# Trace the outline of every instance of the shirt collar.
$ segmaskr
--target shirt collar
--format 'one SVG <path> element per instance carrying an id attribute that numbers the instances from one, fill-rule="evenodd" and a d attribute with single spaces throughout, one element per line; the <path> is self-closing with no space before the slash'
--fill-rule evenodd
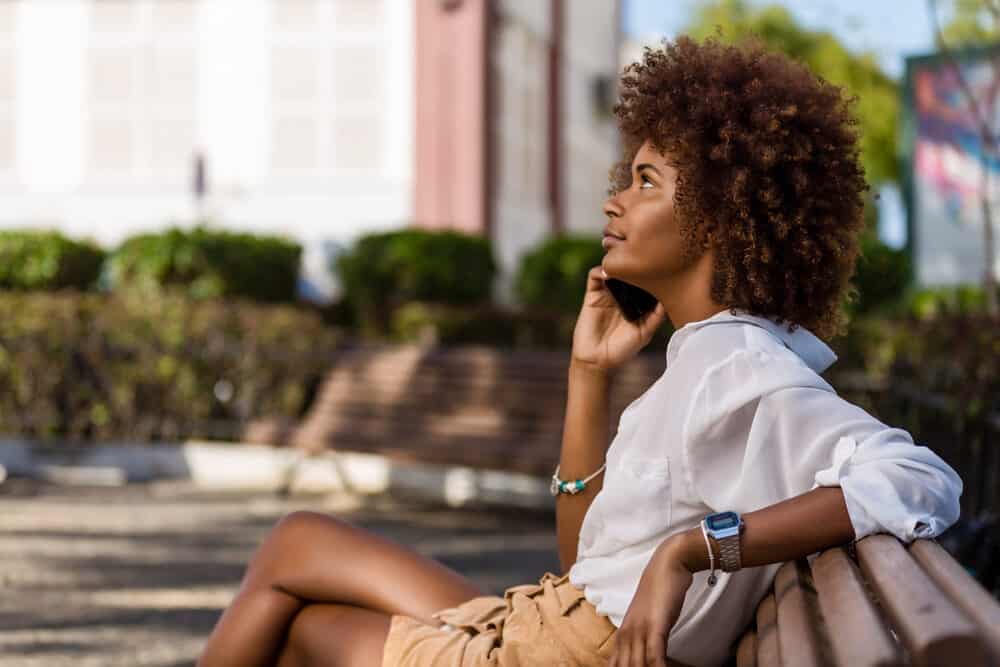
<path id="1" fill-rule="evenodd" d="M 792 334 L 787 331 L 788 321 L 779 324 L 773 320 L 762 316 L 752 315 L 740 309 L 733 315 L 728 308 L 705 319 L 687 323 L 673 333 L 668 343 L 666 354 L 667 365 L 673 362 L 680 350 L 684 340 L 696 331 L 706 326 L 735 321 L 741 321 L 764 328 L 781 340 L 786 346 L 800 357 L 812 370 L 818 374 L 824 371 L 837 360 L 837 356 L 829 346 L 807 329 L 799 325 Z"/>

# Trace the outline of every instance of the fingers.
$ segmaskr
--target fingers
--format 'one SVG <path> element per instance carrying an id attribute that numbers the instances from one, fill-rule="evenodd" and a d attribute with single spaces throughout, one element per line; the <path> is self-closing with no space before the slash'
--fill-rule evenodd
<path id="1" fill-rule="evenodd" d="M 608 667 L 646 667 L 650 665 L 657 667 L 668 667 L 666 655 L 666 643 L 664 637 L 658 634 L 648 635 L 638 632 L 619 634 L 616 640 L 616 651 L 609 660 Z"/>
<path id="2" fill-rule="evenodd" d="M 666 645 L 663 637 L 659 635 L 652 635 L 646 643 L 646 665 L 652 665 L 655 667 L 667 667 L 666 658 Z"/>
<path id="3" fill-rule="evenodd" d="M 645 643 L 643 635 L 637 633 L 633 638 L 631 647 L 629 667 L 645 667 Z"/>
<path id="4" fill-rule="evenodd" d="M 599 290 L 604 289 L 604 281 L 608 278 L 602 266 L 598 265 L 590 269 L 588 273 L 587 291 Z"/>

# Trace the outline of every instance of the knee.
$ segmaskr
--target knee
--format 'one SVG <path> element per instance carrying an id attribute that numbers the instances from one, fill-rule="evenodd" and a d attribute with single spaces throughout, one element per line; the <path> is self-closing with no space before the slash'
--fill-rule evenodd
<path id="1" fill-rule="evenodd" d="M 287 560 L 286 556 L 296 552 L 311 540 L 315 540 L 319 530 L 341 525 L 340 520 L 315 511 L 299 510 L 287 514 L 277 521 L 258 548 L 251 561 L 249 572 L 272 575 L 281 570 Z"/>
<path id="2" fill-rule="evenodd" d="M 336 524 L 337 519 L 319 512 L 307 510 L 298 510 L 289 513 L 280 518 L 271 530 L 272 536 L 278 536 L 284 538 L 294 538 L 314 531 L 318 526 Z"/>
<path id="3" fill-rule="evenodd" d="M 314 611 L 314 605 L 307 604 L 296 613 L 288 630 L 285 645 L 285 651 L 290 653 L 302 661 L 307 661 L 310 653 L 311 638 L 315 630 Z"/>
<path id="4" fill-rule="evenodd" d="M 313 664 L 334 659 L 336 655 L 331 655 L 331 645 L 336 646 L 338 642 L 330 640 L 337 634 L 335 622 L 340 614 L 340 607 L 336 605 L 307 604 L 295 615 L 287 633 L 284 649 L 284 653 L 295 660 L 291 664 Z"/>

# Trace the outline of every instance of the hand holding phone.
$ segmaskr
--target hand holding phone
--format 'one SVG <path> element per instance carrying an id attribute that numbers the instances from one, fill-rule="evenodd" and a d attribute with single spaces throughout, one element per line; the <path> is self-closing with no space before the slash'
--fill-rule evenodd
<path id="1" fill-rule="evenodd" d="M 616 369 L 633 357 L 649 342 L 666 317 L 666 310 L 653 295 L 631 284 L 609 278 L 601 266 L 595 266 L 589 272 L 582 308 L 574 329 L 572 359 L 589 367 L 610 370 Z"/>
<path id="2" fill-rule="evenodd" d="M 637 322 L 654 309 L 658 302 L 655 296 L 639 287 L 615 278 L 609 278 L 604 281 L 606 286 L 616 300 L 625 319 L 631 322 Z"/>

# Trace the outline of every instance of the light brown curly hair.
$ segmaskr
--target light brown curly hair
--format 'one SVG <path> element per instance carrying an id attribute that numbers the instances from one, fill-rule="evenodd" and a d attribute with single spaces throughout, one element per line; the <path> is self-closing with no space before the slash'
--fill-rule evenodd
<path id="1" fill-rule="evenodd" d="M 846 302 L 858 296 L 851 280 L 859 250 L 859 235 L 864 227 L 864 191 L 869 190 L 860 161 L 856 120 L 848 109 L 857 97 L 844 98 L 841 88 L 828 82 L 805 66 L 753 39 L 727 46 L 711 36 L 700 44 L 684 34 L 671 42 L 663 39 L 661 48 L 644 47 L 642 61 L 625 66 L 614 114 L 623 140 L 623 158 L 610 170 L 611 195 L 630 187 L 633 157 L 646 139 L 678 170 L 674 204 L 686 258 L 712 246 L 715 251 L 711 295 L 718 303 L 789 323 L 789 332 L 802 325 L 826 341 L 844 333 L 847 325 Z"/>

